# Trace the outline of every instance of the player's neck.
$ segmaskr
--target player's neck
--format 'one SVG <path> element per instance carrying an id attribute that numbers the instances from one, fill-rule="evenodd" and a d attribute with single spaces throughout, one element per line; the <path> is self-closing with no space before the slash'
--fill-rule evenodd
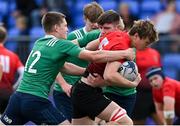
<path id="1" fill-rule="evenodd" d="M 89 32 L 90 30 L 90 28 L 86 26 L 85 25 L 84 30 L 85 32 Z"/>
<path id="2" fill-rule="evenodd" d="M 129 37 L 130 41 L 130 43 L 131 47 L 135 47 L 134 41 L 132 40 L 134 40 L 132 35 L 131 37 L 128 32 Z"/>
<path id="3" fill-rule="evenodd" d="M 59 38 L 57 34 L 53 32 L 50 32 L 45 35 L 47 36 L 53 36 L 57 38 Z"/>

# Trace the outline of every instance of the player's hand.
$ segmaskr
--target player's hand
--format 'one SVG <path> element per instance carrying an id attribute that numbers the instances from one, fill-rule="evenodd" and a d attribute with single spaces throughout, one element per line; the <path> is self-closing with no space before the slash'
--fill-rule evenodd
<path id="1" fill-rule="evenodd" d="M 92 84 L 93 87 L 100 87 L 104 85 L 104 80 L 99 74 L 95 73 L 94 72 L 94 76 L 90 74 L 89 75 L 87 78 L 88 83 Z"/>
<path id="2" fill-rule="evenodd" d="M 70 96 L 72 85 L 68 84 L 69 83 L 65 83 L 61 85 L 61 86 L 63 90 L 67 95 L 67 96 L 71 97 Z"/>
<path id="3" fill-rule="evenodd" d="M 133 82 L 133 84 L 136 86 L 138 86 L 139 82 L 140 84 L 141 78 L 142 80 L 140 73 L 139 75 L 139 72 L 137 77 Z"/>
<path id="4" fill-rule="evenodd" d="M 135 58 L 136 53 L 134 49 L 132 48 L 128 48 L 130 49 L 126 49 L 127 54 L 126 59 L 129 60 L 134 60 Z"/>

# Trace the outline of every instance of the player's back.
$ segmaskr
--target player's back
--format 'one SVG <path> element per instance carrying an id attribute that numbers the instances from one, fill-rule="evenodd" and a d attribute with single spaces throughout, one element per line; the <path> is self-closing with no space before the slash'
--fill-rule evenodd
<path id="1" fill-rule="evenodd" d="M 141 75 L 142 79 L 139 85 L 138 86 L 139 89 L 151 89 L 151 87 L 146 77 L 145 76 L 146 73 L 148 69 L 154 66 L 154 67 L 156 66 L 157 67 L 161 66 L 161 58 L 159 52 L 156 50 L 151 48 L 147 48 L 143 50 L 137 50 L 136 56 L 136 60 L 138 67 L 139 72 Z"/>
<path id="2" fill-rule="evenodd" d="M 3 68 L 3 73 L 2 80 L 0 82 L 0 88 L 3 89 L 11 90 L 12 92 L 12 87 L 15 75 L 15 74 L 17 71 L 18 67 L 23 66 L 23 65 L 20 60 L 18 56 L 13 52 L 9 50 L 2 46 L 0 46 L 0 60 L 2 64 Z"/>
<path id="3" fill-rule="evenodd" d="M 68 47 L 68 41 L 66 40 L 60 40 L 53 36 L 46 36 L 36 41 L 34 46 L 30 54 L 26 63 L 23 78 L 20 85 L 17 90 L 18 91 L 26 93 L 28 93 L 42 97 L 47 98 L 50 90 L 50 88 L 55 79 L 55 78 L 58 73 L 60 68 L 64 65 L 66 58 L 67 55 L 66 52 L 68 50 L 67 45 Z"/>
<path id="4" fill-rule="evenodd" d="M 111 32 L 104 35 L 100 38 L 99 50 L 124 50 L 130 48 L 130 39 L 127 33 L 122 31 L 118 31 L 120 30 L 112 32 Z M 89 64 L 87 70 L 88 68 L 88 72 L 93 73 L 97 73 L 101 75 L 103 77 L 104 70 L 106 65 L 106 63 L 93 63 L 93 62 Z"/>

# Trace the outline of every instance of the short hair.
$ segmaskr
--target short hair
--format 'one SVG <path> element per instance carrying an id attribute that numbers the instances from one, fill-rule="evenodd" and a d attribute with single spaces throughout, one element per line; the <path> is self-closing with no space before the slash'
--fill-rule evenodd
<path id="1" fill-rule="evenodd" d="M 105 25 L 103 24 L 108 23 L 119 24 L 120 18 L 119 14 L 116 12 L 112 10 L 109 10 L 105 12 L 98 18 L 98 24 L 101 25 Z"/>
<path id="2" fill-rule="evenodd" d="M 104 12 L 103 8 L 96 2 L 92 2 L 84 6 L 83 11 L 84 17 L 88 19 L 93 23 L 97 22 L 98 17 Z"/>
<path id="3" fill-rule="evenodd" d="M 133 34 L 138 33 L 139 37 L 142 39 L 148 38 L 150 40 L 150 44 L 151 43 L 155 42 L 159 40 L 158 35 L 158 33 L 154 26 L 154 24 L 149 20 L 137 20 L 139 21 L 134 21 L 134 24 L 133 25 L 129 31 L 129 35 L 135 35 Z"/>
<path id="4" fill-rule="evenodd" d="M 7 36 L 7 30 L 4 28 L 6 27 L 0 26 L 0 43 L 4 43 L 5 40 Z"/>
<path id="5" fill-rule="evenodd" d="M 63 20 L 66 16 L 63 14 L 59 12 L 47 12 L 47 13 L 43 15 L 41 22 L 43 27 L 46 33 L 47 32 L 51 32 L 53 27 L 57 24 L 57 25 L 61 25 L 59 24 L 63 23 Z"/>

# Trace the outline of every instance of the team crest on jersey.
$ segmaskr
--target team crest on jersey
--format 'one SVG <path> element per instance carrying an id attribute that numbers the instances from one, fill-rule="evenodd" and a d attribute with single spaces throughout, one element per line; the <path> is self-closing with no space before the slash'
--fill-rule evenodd
<path id="1" fill-rule="evenodd" d="M 99 45 L 99 50 L 102 50 L 104 46 L 105 48 L 106 44 L 107 46 L 109 42 L 107 38 L 105 36 L 104 40 L 103 38 Z"/>

